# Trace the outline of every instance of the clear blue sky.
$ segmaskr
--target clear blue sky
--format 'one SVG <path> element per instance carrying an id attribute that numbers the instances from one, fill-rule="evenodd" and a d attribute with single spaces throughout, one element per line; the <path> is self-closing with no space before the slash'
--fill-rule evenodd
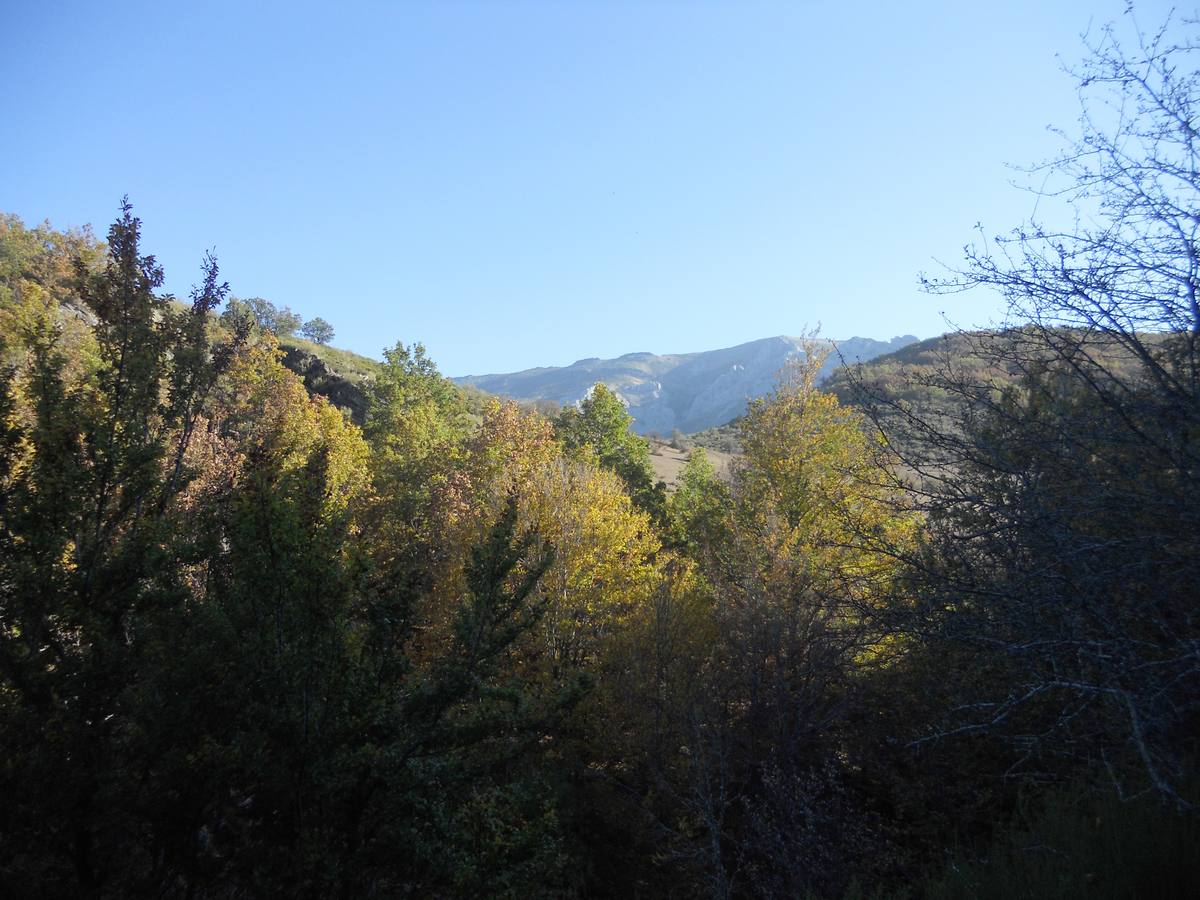
<path id="1" fill-rule="evenodd" d="M 959 258 L 976 222 L 1002 232 L 1030 213 L 1032 198 L 1010 187 L 1009 163 L 1038 162 L 1058 146 L 1046 125 L 1072 126 L 1078 113 L 1073 84 L 1059 66 L 1082 56 L 1081 32 L 1122 16 L 1121 0 L 903 3 L 250 3 L 9 3 L 0 15 L 0 68 L 6 93 L 0 116 L 0 209 L 61 227 L 91 223 L 102 236 L 126 192 L 144 221 L 145 247 L 165 265 L 170 290 L 186 295 L 204 250 L 213 247 L 236 295 L 264 297 L 335 324 L 338 345 L 376 357 L 384 345 L 421 340 L 448 375 L 503 371 L 642 350 L 680 352 L 713 348 L 821 324 L 825 337 L 930 335 L 944 331 L 941 310 L 961 325 L 983 323 L 997 316 L 993 297 L 930 298 L 917 289 L 918 273 Z M 1138 21 L 1157 26 L 1167 5 L 1142 2 Z"/>

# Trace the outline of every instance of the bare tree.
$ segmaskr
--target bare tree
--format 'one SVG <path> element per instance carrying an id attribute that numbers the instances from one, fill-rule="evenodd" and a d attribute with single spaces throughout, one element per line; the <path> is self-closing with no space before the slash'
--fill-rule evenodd
<path id="1" fill-rule="evenodd" d="M 1079 133 L 1062 155 L 1032 170 L 1040 208 L 1071 213 L 1067 229 L 1032 221 L 1008 235 L 968 247 L 963 268 L 925 281 L 928 290 L 943 293 L 983 287 L 999 291 L 1008 300 L 1009 318 L 1003 331 L 960 334 L 942 366 L 917 378 L 957 403 L 957 420 L 937 419 L 860 381 L 872 404 L 872 416 L 903 456 L 912 491 L 927 517 L 929 535 L 917 553 L 905 553 L 917 602 L 905 606 L 905 627 L 937 652 L 970 652 L 986 675 L 967 680 L 935 736 L 984 731 L 1009 736 L 1020 750 L 1019 765 L 1053 773 L 1085 763 L 1107 766 L 1119 791 L 1153 790 L 1185 804 L 1178 792 L 1200 723 L 1200 611 L 1196 601 L 1200 572 L 1200 145 L 1200 51 L 1196 22 L 1169 23 L 1125 48 L 1111 26 L 1091 42 L 1077 77 L 1082 112 Z M 964 346 L 980 365 L 960 367 Z"/>

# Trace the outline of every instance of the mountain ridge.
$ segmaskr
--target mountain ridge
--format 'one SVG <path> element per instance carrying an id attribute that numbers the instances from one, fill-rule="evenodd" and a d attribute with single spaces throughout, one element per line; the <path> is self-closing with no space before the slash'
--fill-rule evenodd
<path id="1" fill-rule="evenodd" d="M 790 361 L 803 355 L 806 338 L 777 335 L 715 350 L 667 354 L 636 351 L 611 359 L 587 357 L 566 366 L 541 366 L 516 372 L 461 376 L 451 379 L 456 383 L 525 402 L 550 401 L 566 406 L 581 401 L 596 382 L 603 382 L 623 399 L 634 418 L 634 429 L 640 433 L 694 432 L 725 423 L 744 413 L 747 402 L 773 390 L 778 374 Z M 833 350 L 820 372 L 826 378 L 842 364 L 866 361 L 919 341 L 914 335 L 904 335 L 885 341 L 855 336 L 845 340 L 815 339 L 816 343 Z"/>

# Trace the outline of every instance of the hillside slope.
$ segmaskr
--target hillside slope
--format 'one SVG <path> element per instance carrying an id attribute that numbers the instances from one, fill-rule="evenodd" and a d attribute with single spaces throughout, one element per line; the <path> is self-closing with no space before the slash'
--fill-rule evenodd
<path id="1" fill-rule="evenodd" d="M 343 350 L 313 343 L 288 336 L 279 340 L 283 355 L 280 362 L 302 379 L 309 393 L 323 396 L 335 406 L 347 410 L 355 422 L 361 426 L 365 418 L 367 399 L 363 384 L 373 377 L 380 365 L 377 361 Z"/>

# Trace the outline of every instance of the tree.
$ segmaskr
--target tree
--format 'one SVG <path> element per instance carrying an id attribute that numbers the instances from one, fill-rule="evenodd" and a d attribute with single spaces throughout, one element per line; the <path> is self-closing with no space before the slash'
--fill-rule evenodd
<path id="1" fill-rule="evenodd" d="M 411 457 L 424 456 L 436 445 L 465 436 L 467 430 L 465 401 L 460 391 L 441 374 L 420 343 L 409 346 L 399 343 L 384 351 L 384 365 L 370 387 L 368 416 L 363 433 L 381 449 Z"/>
<path id="2" fill-rule="evenodd" d="M 884 841 L 867 829 L 867 802 L 849 787 L 856 748 L 846 737 L 867 674 L 888 666 L 891 654 L 881 613 L 903 574 L 892 548 L 909 546 L 917 523 L 886 474 L 884 453 L 866 429 L 862 415 L 816 387 L 824 354 L 810 341 L 804 357 L 784 372 L 773 394 L 752 403 L 737 429 L 744 454 L 734 473 L 723 530 L 700 560 L 713 590 L 717 639 L 697 715 L 709 725 L 692 729 L 697 758 L 690 803 L 706 829 L 729 834 L 709 855 L 709 868 L 730 881 L 745 869 L 764 895 L 842 894 L 850 871 L 868 872 Z M 699 516 L 692 521 L 711 531 L 711 521 Z"/>
<path id="3" fill-rule="evenodd" d="M 448 548 L 441 546 L 440 497 L 455 484 L 455 470 L 472 424 L 461 391 L 441 375 L 419 342 L 411 347 L 399 343 L 384 352 L 384 365 L 367 388 L 368 405 L 363 432 L 371 447 L 370 465 L 377 499 L 370 514 L 378 539 L 375 545 L 378 564 L 396 570 L 430 572 L 432 561 L 446 559 Z"/>
<path id="4" fill-rule="evenodd" d="M 875 415 L 905 454 L 930 531 L 919 553 L 907 555 L 916 598 L 911 629 L 933 656 L 975 660 L 976 677 L 958 678 L 959 691 L 935 735 L 1001 734 L 1013 742 L 1018 762 L 1066 775 L 1080 765 L 1103 766 L 1124 794 L 1146 787 L 1184 803 L 1179 793 L 1200 721 L 1200 663 L 1193 591 L 1200 569 L 1200 286 L 1200 145 L 1196 129 L 1200 100 L 1196 22 L 1186 22 L 1178 36 L 1169 23 L 1128 50 L 1111 27 L 1103 31 L 1077 75 L 1082 112 L 1079 134 L 1054 161 L 1034 169 L 1042 211 L 1066 205 L 1065 229 L 1033 221 L 1010 234 L 969 248 L 962 269 L 926 281 L 933 292 L 996 289 L 1009 302 L 1008 328 L 966 337 L 976 355 L 1007 375 L 1008 386 L 967 377 L 948 366 L 928 381 L 960 402 L 958 423 L 933 420 L 877 394 Z"/>
<path id="5" fill-rule="evenodd" d="M 721 481 L 704 448 L 695 446 L 690 452 L 688 460 L 680 474 L 675 492 L 668 498 L 667 513 L 669 525 L 667 532 L 675 546 L 682 548 L 688 555 L 698 560 L 711 559 L 725 539 L 728 522 L 727 518 L 731 497 L 729 486 Z"/>
<path id="6" fill-rule="evenodd" d="M 334 329 L 327 321 L 319 317 L 310 320 L 303 325 L 301 333 L 305 338 L 315 343 L 323 345 L 330 343 L 334 338 Z"/>
<path id="7" fill-rule="evenodd" d="M 879 615 L 900 571 L 887 549 L 913 535 L 912 516 L 897 512 L 891 486 L 879 468 L 881 454 L 858 415 L 815 387 L 821 356 L 811 351 L 805 363 L 787 372 L 772 395 L 754 404 L 738 428 L 746 452 L 728 484 L 720 480 L 702 452 L 695 452 L 667 505 L 670 542 L 695 563 L 661 585 L 627 641 L 625 672 L 613 678 L 620 698 L 608 720 L 631 722 L 621 771 L 626 791 L 648 797 L 639 814 L 653 813 L 657 844 L 651 852 L 672 860 L 688 892 L 713 895 L 841 896 L 850 872 L 867 873 L 882 839 L 869 833 L 867 803 L 850 783 L 860 776 L 851 761 L 856 751 L 846 737 L 866 673 L 888 662 Z"/>
<path id="8" fill-rule="evenodd" d="M 0 308 L 7 307 L 17 299 L 14 295 L 26 292 L 44 291 L 52 301 L 82 317 L 86 317 L 86 311 L 79 308 L 75 291 L 76 261 L 82 261 L 86 268 L 95 268 L 102 261 L 104 246 L 94 236 L 90 227 L 63 232 L 52 229 L 47 222 L 29 229 L 16 215 L 0 214 Z M 2 331 L 14 337 L 18 334 L 11 326 Z"/>
<path id="9" fill-rule="evenodd" d="M 302 324 L 302 318 L 291 311 L 289 307 L 278 307 L 270 301 L 260 297 L 255 297 L 244 300 L 230 297 L 222 316 L 225 321 L 230 322 L 241 316 L 248 316 L 261 328 L 281 338 L 292 336 Z"/>
<path id="10" fill-rule="evenodd" d="M 565 408 L 555 421 L 556 433 L 568 450 L 590 447 L 602 466 L 616 473 L 626 485 L 632 499 L 639 508 L 661 519 L 665 501 L 665 484 L 656 481 L 649 459 L 648 443 L 630 430 L 633 420 L 620 397 L 602 383 L 596 383 L 578 406 Z"/>
<path id="11" fill-rule="evenodd" d="M 29 277 L 52 262 L 38 245 L 0 273 L 3 366 L 0 370 L 0 808 L 0 891 L 6 896 L 234 896 L 282 892 L 294 896 L 567 894 L 571 883 L 556 809 L 565 780 L 555 776 L 563 722 L 587 691 L 581 673 L 527 677 L 528 649 L 541 647 L 547 604 L 541 586 L 556 552 L 532 527 L 512 479 L 488 499 L 486 523 L 457 545 L 462 577 L 436 604 L 427 591 L 444 567 L 439 519 L 469 425 L 459 396 L 417 348 L 397 348 L 377 381 L 369 445 L 360 430 L 281 365 L 276 341 L 234 316 L 232 341 L 210 319 L 226 291 L 211 260 L 186 312 L 157 292 L 163 273 L 139 248 L 139 224 L 127 207 L 109 233 L 108 263 L 98 272 L 81 260 L 75 290 Z M 498 418 L 482 438 L 529 449 L 530 462 L 559 456 L 548 421 Z M 68 337 L 51 287 L 70 294 L 95 316 L 95 328 Z M 611 473 L 596 473 L 624 517 L 641 526 Z M 433 607 L 446 614 L 445 642 L 419 641 Z M 494 473 L 497 452 L 480 446 L 479 470 Z M 622 563 L 620 544 L 605 555 L 613 569 Z"/>
<path id="12" fill-rule="evenodd" d="M 548 421 L 509 402 L 489 405 L 482 423 L 464 444 L 464 452 L 438 499 L 443 553 L 453 560 L 440 593 L 453 597 L 459 593 L 465 549 L 480 541 L 507 503 L 516 502 L 521 526 L 538 535 L 536 545 L 554 548 L 554 562 L 546 569 L 534 593 L 546 606 L 529 658 L 540 658 L 556 670 L 591 666 L 600 655 L 605 641 L 650 601 L 667 558 L 646 514 L 634 506 L 620 477 L 598 466 L 594 457 L 564 456 Z"/>
<path id="13" fill-rule="evenodd" d="M 190 450 L 202 419 L 203 403 L 246 333 L 234 334 L 233 344 L 209 345 L 208 318 L 227 291 L 210 256 L 190 307 L 180 312 L 161 294 L 162 273 L 153 257 L 140 255 L 140 226 L 127 201 L 108 235 L 107 262 L 99 272 L 80 261 L 76 272 L 78 297 L 95 318 L 92 365 L 68 367 L 53 307 L 25 319 L 23 364 L 3 375 L 5 428 L 0 444 L 3 499 L 0 506 L 0 733 L 7 765 L 2 776 L 7 803 L 0 824 L 8 861 L 25 859 L 27 873 L 52 893 L 99 894 L 118 868 L 135 868 L 129 836 L 139 831 L 139 794 L 153 751 L 138 721 L 145 711 L 143 689 L 187 604 L 187 568 L 196 562 L 180 502 L 195 473 Z"/>

